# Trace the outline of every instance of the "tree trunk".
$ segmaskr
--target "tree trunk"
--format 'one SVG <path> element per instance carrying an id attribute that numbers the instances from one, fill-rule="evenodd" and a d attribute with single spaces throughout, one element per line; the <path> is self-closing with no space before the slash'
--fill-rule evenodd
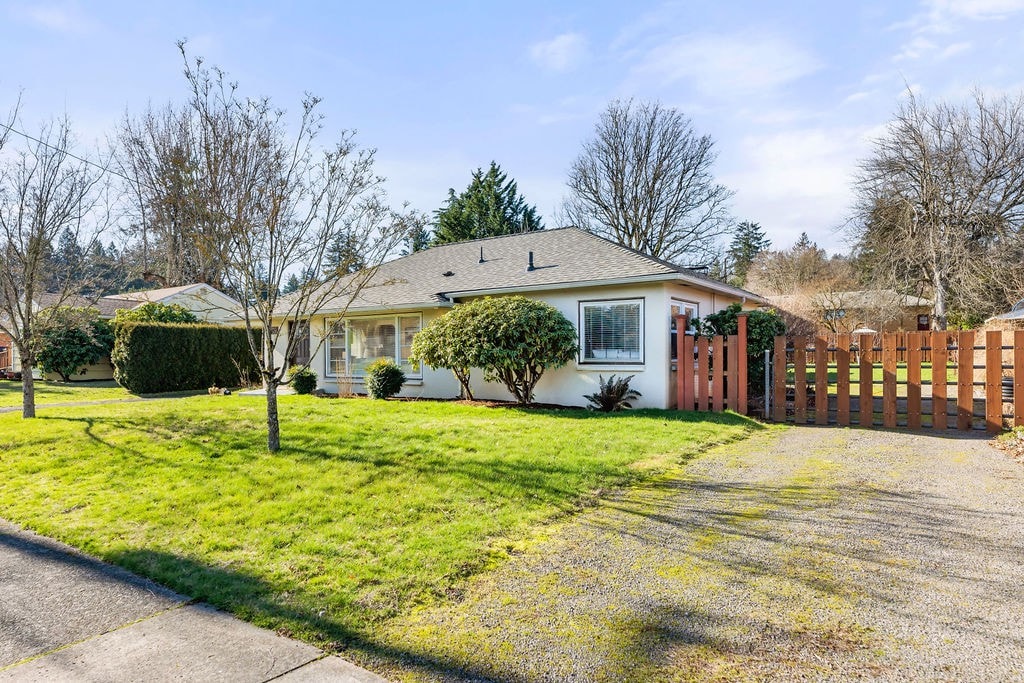
<path id="1" fill-rule="evenodd" d="M 277 396 L 277 382 L 271 379 L 266 379 L 265 383 L 267 403 L 268 450 L 271 452 L 277 452 L 280 448 L 280 431 Z"/>
<path id="2" fill-rule="evenodd" d="M 934 296 L 933 317 L 933 329 L 940 331 L 945 331 L 947 327 L 946 292 L 945 285 L 940 274 L 936 272 L 933 277 Z"/>
<path id="3" fill-rule="evenodd" d="M 32 373 L 34 364 L 32 359 L 23 356 L 21 366 L 23 390 L 23 418 L 35 418 L 36 414 L 34 392 L 34 379 Z"/>

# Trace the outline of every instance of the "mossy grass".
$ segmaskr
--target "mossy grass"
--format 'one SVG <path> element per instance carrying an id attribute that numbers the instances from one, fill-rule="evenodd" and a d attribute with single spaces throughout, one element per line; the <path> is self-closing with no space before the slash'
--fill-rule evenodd
<path id="1" fill-rule="evenodd" d="M 0 515 L 255 622 L 327 647 L 351 647 L 374 656 L 397 656 L 374 627 L 394 616 L 453 594 L 466 576 L 488 566 L 538 525 L 579 509 L 604 490 L 657 475 L 714 444 L 744 437 L 758 425 L 739 416 L 640 410 L 614 414 L 583 411 L 496 408 L 440 402 L 390 402 L 281 396 L 282 451 L 269 454 L 263 442 L 264 403 L 257 397 L 196 396 L 189 398 L 50 410 L 31 422 L 14 415 L 0 415 Z"/>

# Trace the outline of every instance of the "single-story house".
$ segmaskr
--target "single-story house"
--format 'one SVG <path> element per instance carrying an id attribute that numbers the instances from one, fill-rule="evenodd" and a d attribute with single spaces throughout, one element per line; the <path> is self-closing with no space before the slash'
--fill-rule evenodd
<path id="1" fill-rule="evenodd" d="M 450 398 L 460 395 L 460 386 L 449 370 L 431 370 L 410 361 L 411 344 L 418 331 L 454 306 L 480 297 L 521 295 L 549 303 L 566 316 L 578 329 L 580 352 L 575 362 L 544 374 L 534 394 L 537 402 L 565 405 L 585 405 L 584 395 L 596 392 L 599 376 L 635 375 L 632 386 L 643 394 L 636 406 L 663 408 L 673 407 L 674 316 L 683 312 L 695 318 L 719 311 L 737 301 L 750 310 L 767 302 L 760 296 L 619 245 L 576 228 L 562 228 L 437 246 L 381 264 L 355 298 L 343 294 L 325 302 L 309 319 L 291 323 L 288 333 L 297 336 L 293 357 L 285 360 L 286 334 L 278 344 L 278 361 L 295 365 L 307 364 L 319 375 L 318 387 L 330 393 L 362 393 L 365 366 L 379 357 L 391 357 L 401 364 L 408 378 L 401 397 Z M 484 382 L 482 371 L 473 372 L 473 394 L 480 399 L 507 400 L 512 398 L 502 384 Z"/>
<path id="2" fill-rule="evenodd" d="M 929 330 L 931 326 L 933 302 L 929 299 L 913 295 L 902 294 L 890 289 L 814 292 L 806 295 L 791 295 L 769 296 L 771 303 L 791 315 L 809 320 L 819 329 L 845 334 L 861 328 L 869 328 L 879 332 L 914 331 Z"/>
<path id="3" fill-rule="evenodd" d="M 101 319 L 112 320 L 120 309 L 135 309 L 147 303 L 159 303 L 169 305 L 180 305 L 190 311 L 200 320 L 207 323 L 228 325 L 241 323 L 241 303 L 206 283 L 195 283 L 182 286 L 107 295 L 95 299 L 81 296 L 73 296 L 60 299 L 54 294 L 42 294 L 37 297 L 36 307 L 40 309 L 59 304 L 68 306 L 97 308 Z M 113 367 L 108 358 L 88 367 L 75 379 L 82 380 L 104 380 L 113 378 Z M 12 345 L 9 352 L 3 359 L 7 361 L 7 366 L 3 368 L 11 372 L 21 372 L 21 363 L 16 349 Z M 58 380 L 59 376 L 47 374 L 46 379 Z"/>

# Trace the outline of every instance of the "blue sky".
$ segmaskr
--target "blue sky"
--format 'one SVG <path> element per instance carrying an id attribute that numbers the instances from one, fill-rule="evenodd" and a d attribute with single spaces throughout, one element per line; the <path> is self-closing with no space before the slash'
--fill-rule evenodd
<path id="1" fill-rule="evenodd" d="M 378 149 L 378 171 L 387 177 L 390 196 L 427 212 L 440 207 L 450 187 L 465 188 L 472 169 L 497 160 L 552 227 L 568 169 L 604 107 L 613 98 L 655 99 L 686 112 L 697 131 L 714 137 L 718 152 L 716 178 L 736 192 L 732 207 L 736 219 L 759 221 L 778 247 L 790 246 L 802 230 L 831 250 L 844 250 L 842 228 L 851 207 L 851 175 L 910 87 L 923 97 L 962 100 L 975 86 L 992 93 L 1019 93 L 1024 87 L 1024 0 L 923 0 L 919 2 L 605 2 L 434 3 L 192 2 L 0 2 L 0 111 L 8 110 L 21 91 L 23 124 L 31 129 L 51 115 L 68 113 L 84 145 L 91 146 L 111 132 L 124 113 L 186 96 L 175 40 L 187 38 L 191 52 L 226 70 L 247 95 L 270 95 L 276 104 L 296 112 L 304 91 L 322 96 L 328 137 L 342 129 L 356 128 L 361 144 Z"/>

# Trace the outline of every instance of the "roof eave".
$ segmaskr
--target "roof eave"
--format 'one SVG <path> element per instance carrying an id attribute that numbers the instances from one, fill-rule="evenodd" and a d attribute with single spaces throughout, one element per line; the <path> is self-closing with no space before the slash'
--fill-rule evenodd
<path id="1" fill-rule="evenodd" d="M 684 273 L 674 272 L 616 278 L 507 287 L 444 292 L 450 298 L 459 298 L 473 296 L 499 295 L 541 291 L 635 284 L 641 284 L 661 282 L 682 282 L 703 289 L 732 295 L 743 300 L 764 304 L 768 303 L 766 299 L 750 292 L 724 284 L 690 276 Z"/>

